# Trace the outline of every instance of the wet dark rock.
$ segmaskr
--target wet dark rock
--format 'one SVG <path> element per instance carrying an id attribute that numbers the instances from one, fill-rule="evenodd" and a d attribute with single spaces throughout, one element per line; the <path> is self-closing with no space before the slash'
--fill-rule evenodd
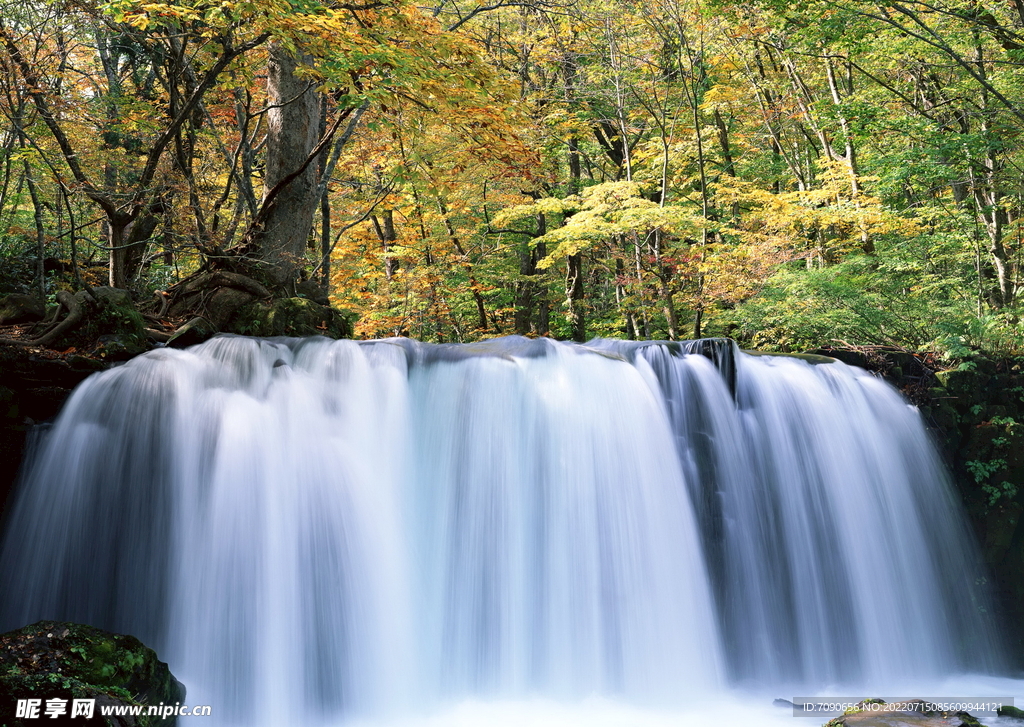
<path id="1" fill-rule="evenodd" d="M 219 331 L 229 331 L 237 327 L 236 320 L 242 315 L 242 311 L 258 297 L 251 292 L 231 287 L 222 287 L 214 290 L 206 302 L 204 314 L 207 319 Z"/>
<path id="2" fill-rule="evenodd" d="M 297 296 L 309 299 L 321 305 L 325 306 L 329 305 L 329 300 L 327 295 L 325 295 L 319 283 L 313 280 L 307 280 L 296 283 L 295 290 Z"/>
<path id="3" fill-rule="evenodd" d="M 25 455 L 26 442 L 35 426 L 55 417 L 75 386 L 91 374 L 109 367 L 109 363 L 76 354 L 63 358 L 52 352 L 40 351 L 18 346 L 0 346 L 0 509 L 0 533 L 3 526 L 3 515 L 10 503 L 10 496 L 17 474 Z"/>
<path id="4" fill-rule="evenodd" d="M 185 690 L 155 653 L 134 637 L 115 634 L 84 625 L 47 621 L 41 622 L 0 635 L 0 723 L 10 727 L 27 727 L 44 723 L 48 725 L 71 725 L 92 724 L 113 727 L 169 727 L 177 723 L 174 717 L 164 719 L 146 714 L 138 716 L 101 717 L 100 710 L 106 706 L 144 706 L 173 705 L 184 701 Z M 17 700 L 41 699 L 39 718 L 22 719 L 16 716 Z M 71 716 L 73 701 L 77 700 L 95 700 L 93 720 Z M 63 700 L 55 703 L 66 712 L 54 718 L 45 715 L 47 700 Z"/>
<path id="5" fill-rule="evenodd" d="M 106 334 L 98 337 L 96 346 L 93 347 L 93 355 L 97 355 L 110 361 L 124 361 L 148 350 L 148 345 L 141 343 L 137 337 L 118 334 Z"/>
<path id="6" fill-rule="evenodd" d="M 176 330 L 167 341 L 167 346 L 174 348 L 184 348 L 201 343 L 214 335 L 218 331 L 212 323 L 201 317 L 194 317 Z"/>
<path id="7" fill-rule="evenodd" d="M 1024 662 L 1024 527 L 1021 523 L 1024 512 L 1024 377 L 1019 359 L 992 360 L 976 357 L 935 375 L 938 384 L 917 402 L 925 421 L 930 427 L 951 471 L 982 550 L 983 557 L 995 581 L 995 591 L 1002 608 L 1003 621 L 1010 632 L 1018 667 Z"/>
<path id="8" fill-rule="evenodd" d="M 92 287 L 89 292 L 96 302 L 102 305 L 124 307 L 130 307 L 133 305 L 130 292 L 126 290 L 107 286 Z"/>

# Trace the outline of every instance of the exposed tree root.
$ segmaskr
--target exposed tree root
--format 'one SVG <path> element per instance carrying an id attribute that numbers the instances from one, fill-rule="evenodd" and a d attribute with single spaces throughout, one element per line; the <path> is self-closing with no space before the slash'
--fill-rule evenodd
<path id="1" fill-rule="evenodd" d="M 167 291 L 169 305 L 160 307 L 171 317 L 177 319 L 205 318 L 218 330 L 228 330 L 237 312 L 244 306 L 256 300 L 267 300 L 273 297 L 273 293 L 261 283 L 243 274 L 220 270 L 199 273 L 176 284 Z"/>
<path id="2" fill-rule="evenodd" d="M 148 327 L 144 329 L 148 337 L 152 340 L 160 342 L 167 342 L 174 334 L 174 332 L 161 331 L 156 329 Z"/>
<path id="3" fill-rule="evenodd" d="M 67 291 L 58 291 L 56 295 L 56 301 L 69 312 L 63 320 L 56 318 L 39 337 L 21 339 L 11 338 L 0 338 L 0 343 L 24 346 L 49 346 L 82 323 L 89 308 L 95 303 L 95 299 L 86 290 L 73 294 Z"/>

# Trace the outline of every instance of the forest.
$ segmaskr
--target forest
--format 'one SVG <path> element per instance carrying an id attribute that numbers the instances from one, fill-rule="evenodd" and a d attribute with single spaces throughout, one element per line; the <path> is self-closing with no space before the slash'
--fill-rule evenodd
<path id="1" fill-rule="evenodd" d="M 403 0 L 110 0 L 5 0 L 0 14 L 0 291 L 42 298 L 53 320 L 83 319 L 81 290 L 125 289 L 156 339 L 194 315 L 213 320 L 215 328 L 246 333 L 252 306 L 296 299 L 341 310 L 349 335 L 460 343 L 514 333 L 583 341 L 596 336 L 636 339 L 734 338 L 747 347 L 788 352 L 835 344 L 894 346 L 955 357 L 977 350 L 1013 354 L 1021 349 L 1019 282 L 1024 213 L 1024 2 L 964 0 L 748 0 L 444 0 L 420 5 Z"/>

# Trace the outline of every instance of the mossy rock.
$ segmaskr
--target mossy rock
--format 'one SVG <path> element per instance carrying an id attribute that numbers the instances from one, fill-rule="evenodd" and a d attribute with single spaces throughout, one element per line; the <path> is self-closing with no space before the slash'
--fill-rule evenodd
<path id="1" fill-rule="evenodd" d="M 46 308 L 43 302 L 36 296 L 23 294 L 11 294 L 0 298 L 0 325 L 18 324 L 38 321 L 44 319 L 46 312 Z"/>
<path id="2" fill-rule="evenodd" d="M 81 725 L 82 717 L 70 718 L 70 707 L 74 699 L 96 699 L 93 724 L 115 727 L 169 727 L 177 722 L 173 716 L 163 719 L 146 714 L 102 718 L 100 713 L 101 707 L 174 705 L 184 701 L 185 689 L 153 651 L 132 636 L 115 634 L 84 625 L 49 621 L 41 622 L 0 635 L 0 723 L 7 727 L 26 727 L 44 722 L 49 725 Z M 21 719 L 15 716 L 18 699 L 41 699 L 40 719 Z M 54 719 L 43 715 L 47 700 L 66 700 L 67 713 Z"/>
<path id="3" fill-rule="evenodd" d="M 127 291 L 105 286 L 92 288 L 87 295 L 84 290 L 77 295 L 84 296 L 84 302 L 88 310 L 82 324 L 68 332 L 63 339 L 63 345 L 72 346 L 96 358 L 109 361 L 123 361 L 149 349 L 149 342 L 145 320 L 135 308 L 130 295 Z"/>
<path id="4" fill-rule="evenodd" d="M 919 406 L 920 411 L 927 421 L 936 429 L 947 436 L 955 431 L 958 427 L 960 416 L 948 397 L 946 390 L 939 387 L 935 387 L 928 390 L 927 401 Z"/>
<path id="5" fill-rule="evenodd" d="M 984 727 L 975 717 L 965 712 L 960 712 L 948 714 L 940 713 L 904 712 L 886 712 L 866 710 L 847 713 L 828 722 L 822 727 Z"/>
<path id="6" fill-rule="evenodd" d="M 167 346 L 173 348 L 184 348 L 201 343 L 217 333 L 216 327 L 204 318 L 196 316 L 177 329 L 167 342 Z"/>
<path id="7" fill-rule="evenodd" d="M 1001 717 L 1005 717 L 1015 719 L 1024 722 L 1024 711 L 1013 706 L 1004 706 L 998 710 L 997 714 Z"/>
<path id="8" fill-rule="evenodd" d="M 964 396 L 975 397 L 981 393 L 983 384 L 989 378 L 975 369 L 951 369 L 936 372 L 935 377 L 943 387 L 950 393 L 957 396 Z"/>
<path id="9" fill-rule="evenodd" d="M 239 310 L 231 326 L 231 332 L 259 337 L 288 336 L 300 337 L 319 335 L 335 338 L 343 338 L 352 336 L 352 322 L 349 316 L 329 306 L 324 306 L 306 298 L 292 297 L 250 303 Z"/>

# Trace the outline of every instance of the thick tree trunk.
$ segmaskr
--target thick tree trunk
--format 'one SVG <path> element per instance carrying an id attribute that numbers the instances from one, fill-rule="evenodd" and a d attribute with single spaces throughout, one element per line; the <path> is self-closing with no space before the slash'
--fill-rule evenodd
<path id="1" fill-rule="evenodd" d="M 159 220 L 156 214 L 145 214 L 139 218 L 134 220 L 127 217 L 108 221 L 108 243 L 110 247 L 109 266 L 109 285 L 116 288 L 129 289 L 140 270 L 145 257 L 146 242 L 156 230 Z"/>
<path id="2" fill-rule="evenodd" d="M 299 172 L 319 140 L 320 105 L 318 97 L 310 82 L 296 75 L 297 67 L 307 59 L 292 53 L 280 45 L 271 44 L 267 86 L 269 103 L 266 170 L 264 198 L 277 189 L 260 237 L 260 258 L 266 263 L 270 280 L 274 285 L 288 290 L 292 287 L 304 260 L 305 246 L 312 226 L 315 209 L 319 201 L 317 193 L 317 165 L 309 164 Z"/>
<path id="3" fill-rule="evenodd" d="M 542 283 L 538 285 L 537 308 L 537 316 L 536 333 L 540 336 L 546 336 L 550 330 L 550 316 L 551 306 L 548 299 L 548 290 L 546 284 Z M 546 243 L 537 243 L 536 248 L 536 258 L 538 261 L 547 257 Z"/>
<path id="4" fill-rule="evenodd" d="M 125 289 L 127 288 L 128 275 L 126 269 L 126 231 L 129 223 L 123 221 L 107 221 L 107 238 L 110 249 L 108 270 L 109 278 L 108 282 L 111 287 Z"/>

